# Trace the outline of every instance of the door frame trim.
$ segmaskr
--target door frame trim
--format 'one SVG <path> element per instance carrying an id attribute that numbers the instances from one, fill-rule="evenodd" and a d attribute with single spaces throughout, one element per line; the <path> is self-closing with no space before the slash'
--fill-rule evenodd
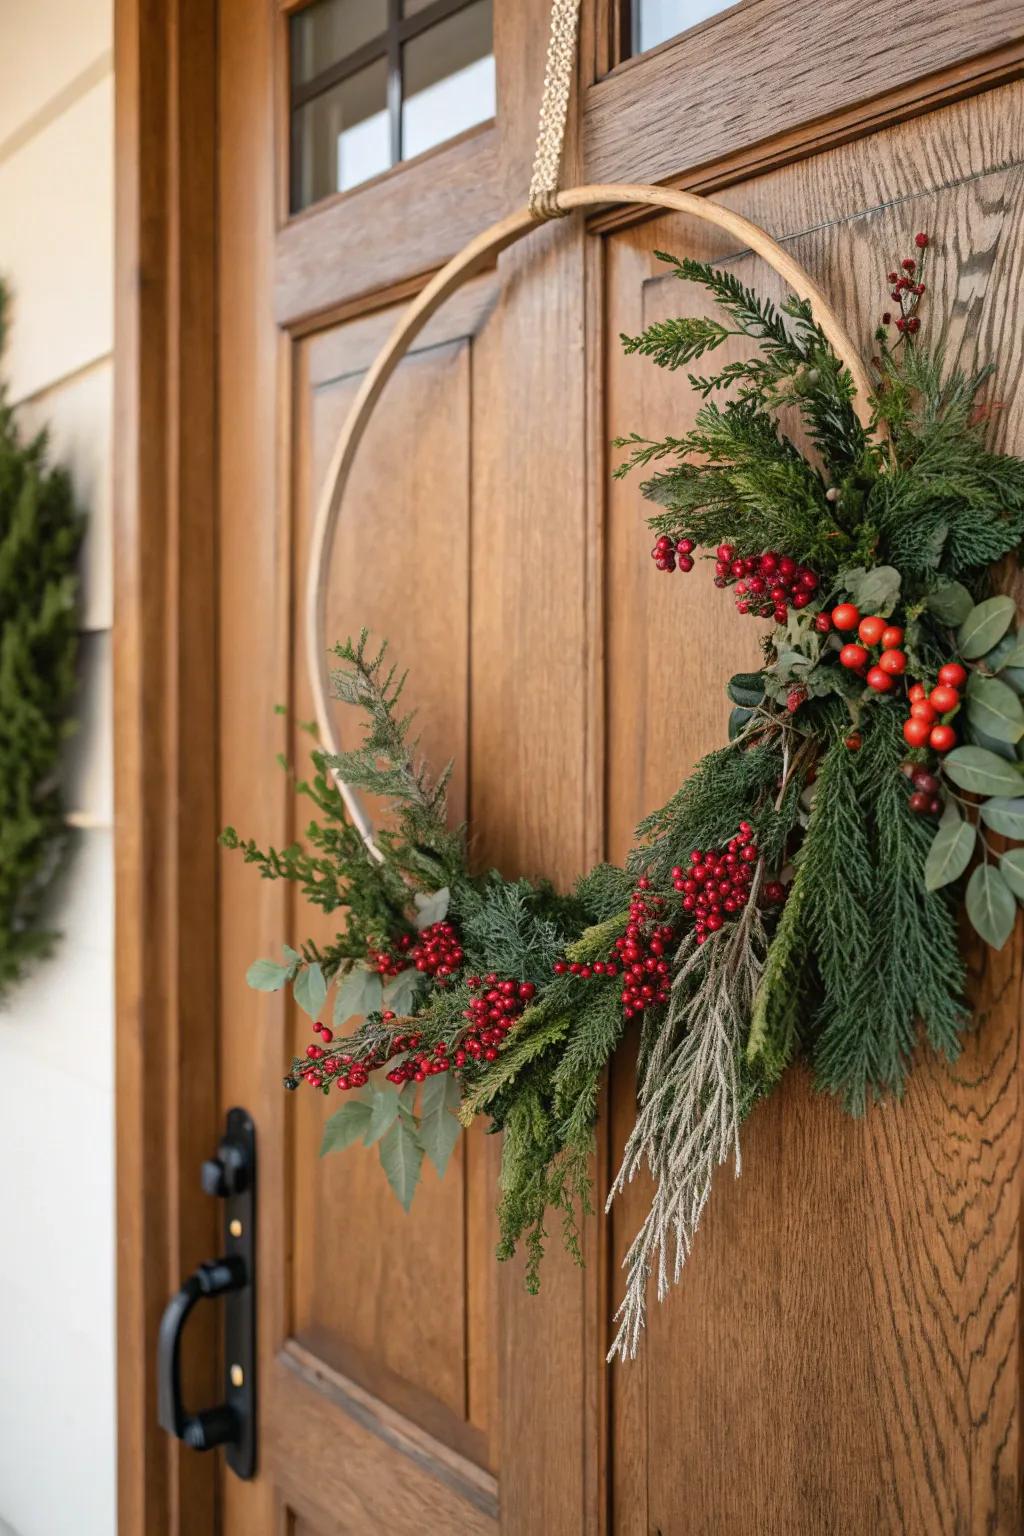
<path id="1" fill-rule="evenodd" d="M 115 476 L 114 763 L 115 783 L 118 1501 L 121 1536 L 205 1536 L 216 1528 L 216 1463 L 189 1453 L 160 1430 L 156 1422 L 155 1341 L 162 1306 L 190 1267 L 213 1254 L 217 1239 L 215 1203 L 189 1198 L 200 1162 L 216 1141 L 216 842 L 216 462 L 215 241 L 216 11 L 204 0 L 115 0 Z M 201 1321 L 185 1376 L 189 1394 L 212 1401 L 218 1387 L 213 1318 Z"/>

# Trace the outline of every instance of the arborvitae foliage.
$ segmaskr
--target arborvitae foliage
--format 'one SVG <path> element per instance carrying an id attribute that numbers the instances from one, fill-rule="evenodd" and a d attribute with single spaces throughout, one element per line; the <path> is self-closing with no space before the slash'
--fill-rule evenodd
<path id="1" fill-rule="evenodd" d="M 77 643 L 77 557 L 84 527 L 66 472 L 48 465 L 46 435 L 24 441 L 4 392 L 0 388 L 0 998 L 23 974 L 27 965 L 48 953 L 55 939 L 46 918 L 46 898 L 59 868 L 68 838 L 59 774 L 62 747 L 71 727 L 69 715 L 75 691 Z M 0 289 L 0 349 L 3 341 L 6 298 Z"/>

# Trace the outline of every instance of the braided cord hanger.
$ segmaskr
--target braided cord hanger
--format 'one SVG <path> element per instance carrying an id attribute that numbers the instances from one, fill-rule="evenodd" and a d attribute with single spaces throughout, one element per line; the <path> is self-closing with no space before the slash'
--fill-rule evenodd
<path id="1" fill-rule="evenodd" d="M 528 197 L 529 210 L 536 219 L 547 219 L 565 216 L 567 210 L 558 206 L 556 199 L 578 37 L 580 0 L 553 0 L 544 82 L 538 122 L 537 140 Z"/>

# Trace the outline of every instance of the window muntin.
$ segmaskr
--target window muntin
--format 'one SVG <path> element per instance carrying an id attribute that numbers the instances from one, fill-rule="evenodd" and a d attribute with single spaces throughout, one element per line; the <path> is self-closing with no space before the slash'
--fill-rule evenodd
<path id="1" fill-rule="evenodd" d="M 493 0 L 317 0 L 290 17 L 291 139 L 290 208 L 295 213 L 332 194 L 346 190 L 494 116 Z"/>

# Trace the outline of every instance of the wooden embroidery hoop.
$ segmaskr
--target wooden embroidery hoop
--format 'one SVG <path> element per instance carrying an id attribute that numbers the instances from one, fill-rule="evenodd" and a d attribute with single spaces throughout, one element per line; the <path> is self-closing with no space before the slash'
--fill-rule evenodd
<path id="1" fill-rule="evenodd" d="M 547 220 L 526 206 L 482 231 L 443 267 L 408 306 L 364 378 L 336 442 L 317 507 L 308 562 L 305 599 L 305 636 L 306 656 L 322 750 L 332 755 L 341 750 L 329 708 L 329 670 L 324 638 L 327 598 L 327 569 L 345 489 L 363 435 L 387 383 L 420 331 L 449 296 L 502 252 Z M 849 370 L 856 392 L 854 408 L 863 426 L 870 426 L 870 382 L 856 347 L 826 296 L 802 266 L 757 224 L 696 194 L 643 184 L 590 184 L 553 193 L 551 211 L 563 214 L 589 207 L 641 206 L 689 214 L 722 230 L 762 257 L 800 298 L 810 302 L 816 320 L 839 358 Z M 333 776 L 350 816 L 372 856 L 381 860 L 371 822 L 355 791 L 335 772 Z"/>

